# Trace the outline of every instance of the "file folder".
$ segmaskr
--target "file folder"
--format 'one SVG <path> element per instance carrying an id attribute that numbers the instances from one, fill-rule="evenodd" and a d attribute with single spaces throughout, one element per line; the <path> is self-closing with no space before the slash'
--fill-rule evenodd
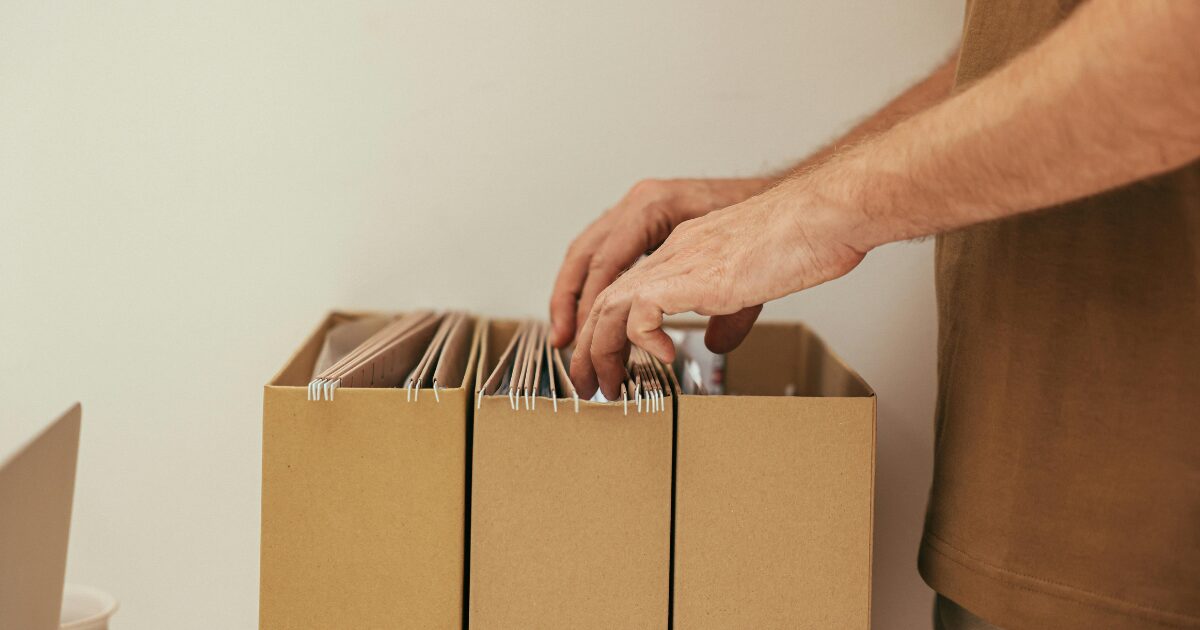
<path id="1" fill-rule="evenodd" d="M 464 387 L 464 376 L 474 374 L 477 322 L 471 315 L 423 313 L 383 318 L 386 323 L 363 329 L 368 338 L 327 367 L 329 378 L 313 373 L 329 332 L 343 325 L 381 316 L 374 314 L 334 313 L 327 318 L 264 391 L 260 629 L 390 628 L 462 628 L 464 606 L 468 416 L 473 380 Z"/>
<path id="2" fill-rule="evenodd" d="M 651 381 L 631 378 L 625 400 L 604 403 L 580 401 L 577 408 L 572 393 L 556 386 L 560 400 L 542 396 L 512 401 L 504 389 L 483 391 L 501 358 L 521 351 L 513 341 L 521 322 L 495 319 L 483 327 L 474 424 L 471 538 L 470 624 L 475 628 L 665 629 L 669 613 L 671 488 L 673 398 L 669 392 L 642 391 L 642 386 Z M 565 369 L 549 371 L 565 378 Z"/>
<path id="3" fill-rule="evenodd" d="M 870 387 L 802 324 L 761 322 L 730 355 L 704 355 L 702 323 L 669 323 L 679 353 L 672 367 L 633 347 L 619 401 L 580 400 L 566 372 L 570 352 L 551 348 L 545 323 L 424 310 L 395 315 L 333 312 L 264 391 L 261 628 L 566 628 L 821 628 L 869 629 L 876 401 Z"/>

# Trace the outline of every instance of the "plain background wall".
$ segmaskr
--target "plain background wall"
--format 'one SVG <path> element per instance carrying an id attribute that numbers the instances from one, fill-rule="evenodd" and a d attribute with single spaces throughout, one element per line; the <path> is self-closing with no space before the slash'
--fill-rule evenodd
<path id="1" fill-rule="evenodd" d="M 954 46 L 962 15 L 961 0 L 721 0 L 642 2 L 238 2 L 160 3 L 5 0 L 0 5 L 0 422 L 9 437 L 83 400 L 84 427 L 68 573 L 71 580 L 104 587 L 123 601 L 116 628 L 252 628 L 257 620 L 261 387 L 328 309 L 454 306 L 490 313 L 543 315 L 553 274 L 571 236 L 642 177 L 752 175 L 804 156 L 934 66 Z M 916 574 L 915 559 L 930 472 L 935 333 L 930 242 L 883 247 L 845 279 L 768 306 L 767 316 L 805 318 L 874 385 L 879 394 L 875 628 L 916 628 L 927 624 L 931 596 Z"/>

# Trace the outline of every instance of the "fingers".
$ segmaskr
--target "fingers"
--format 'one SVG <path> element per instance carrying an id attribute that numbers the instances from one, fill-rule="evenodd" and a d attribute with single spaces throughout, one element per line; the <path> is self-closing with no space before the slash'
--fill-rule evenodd
<path id="1" fill-rule="evenodd" d="M 575 306 L 583 282 L 583 278 L 587 273 L 587 260 L 571 259 L 569 253 L 562 268 L 558 270 L 558 276 L 550 296 L 550 310 L 551 342 L 557 348 L 565 348 L 575 336 Z"/>
<path id="2" fill-rule="evenodd" d="M 577 337 L 574 351 L 571 358 L 570 373 L 571 380 L 577 391 L 579 397 L 585 400 L 592 398 L 598 387 L 595 371 L 593 367 L 590 354 L 592 337 L 598 313 L 592 313 L 587 318 Z"/>
<path id="3" fill-rule="evenodd" d="M 555 282 L 550 303 L 550 319 L 552 327 L 552 345 L 561 348 L 567 346 L 573 339 L 576 328 L 576 303 L 586 276 L 590 256 L 573 245 L 568 252 Z"/>
<path id="4" fill-rule="evenodd" d="M 577 242 L 586 245 L 572 245 L 560 270 L 551 298 L 552 344 L 565 348 L 582 328 L 598 295 L 643 254 L 666 239 L 675 223 L 670 205 L 656 201 L 647 201 L 648 196 L 660 194 L 655 187 L 643 183 L 638 185 L 630 194 L 586 231 Z"/>
<path id="5" fill-rule="evenodd" d="M 576 312 L 576 321 L 580 327 L 590 313 L 597 297 L 617 279 L 619 275 L 635 263 L 648 247 L 648 236 L 639 225 L 627 224 L 614 228 L 608 235 L 605 241 L 591 258 L 587 268 L 587 277 L 579 296 Z"/>
<path id="6" fill-rule="evenodd" d="M 596 299 L 619 275 L 619 270 L 615 270 L 607 265 L 597 264 L 593 262 L 589 267 L 588 273 L 577 302 L 575 319 L 577 330 L 581 331 L 583 326 L 592 312 Z"/>
<path id="7" fill-rule="evenodd" d="M 632 342 L 668 364 L 675 358 L 675 348 L 669 337 L 662 329 L 664 308 L 660 301 L 650 297 L 656 294 L 652 288 L 664 286 L 644 273 L 638 273 L 640 266 L 601 294 L 584 327 L 572 361 L 572 376 L 577 388 L 590 394 L 598 387 L 607 399 L 612 400 L 619 396 L 621 384 L 627 379 L 626 364 Z"/>
<path id="8" fill-rule="evenodd" d="M 608 400 L 613 400 L 620 396 L 620 387 L 626 377 L 625 362 L 630 348 L 625 333 L 625 323 L 628 317 L 628 305 L 602 296 L 589 316 L 579 334 L 571 362 L 571 378 L 581 398 L 591 398 L 599 388 Z"/>
<path id="9" fill-rule="evenodd" d="M 626 332 L 630 341 L 634 344 L 650 353 L 669 366 L 673 362 L 675 355 L 675 347 L 669 336 L 662 329 L 664 311 L 651 300 L 635 300 L 630 310 Z"/>
<path id="10" fill-rule="evenodd" d="M 751 329 L 762 310 L 762 305 L 744 308 L 736 313 L 728 315 L 718 315 L 711 318 L 708 324 L 705 336 L 705 343 L 709 350 L 718 354 L 724 354 L 730 352 L 740 344 Z"/>
<path id="11" fill-rule="evenodd" d="M 628 300 L 617 296 L 605 298 L 596 308 L 597 315 L 591 338 L 590 358 L 600 388 L 607 400 L 615 400 L 620 394 L 620 388 L 626 377 L 625 361 L 629 351 L 629 342 L 626 335 L 626 330 L 630 307 Z"/>
<path id="12" fill-rule="evenodd" d="M 626 360 L 631 344 L 641 347 L 668 365 L 674 361 L 676 352 L 673 342 L 662 328 L 665 315 L 683 312 L 705 312 L 705 285 L 690 282 L 678 283 L 680 273 L 670 265 L 660 269 L 652 256 L 637 266 L 600 295 L 581 332 L 572 361 L 572 379 L 582 395 L 592 396 L 598 387 L 610 401 L 616 398 L 626 377 Z M 723 354 L 732 350 L 742 342 L 760 314 L 762 305 L 712 317 L 706 335 L 706 345 L 715 352 Z"/>

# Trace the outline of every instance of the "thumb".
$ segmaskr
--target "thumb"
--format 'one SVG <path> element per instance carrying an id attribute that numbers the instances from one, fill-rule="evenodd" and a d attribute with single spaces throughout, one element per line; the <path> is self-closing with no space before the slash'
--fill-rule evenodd
<path id="1" fill-rule="evenodd" d="M 720 354 L 728 353 L 737 347 L 744 339 L 757 319 L 762 309 L 762 305 L 745 308 L 735 313 L 727 315 L 720 315 L 710 318 L 705 335 L 705 343 L 710 351 Z"/>

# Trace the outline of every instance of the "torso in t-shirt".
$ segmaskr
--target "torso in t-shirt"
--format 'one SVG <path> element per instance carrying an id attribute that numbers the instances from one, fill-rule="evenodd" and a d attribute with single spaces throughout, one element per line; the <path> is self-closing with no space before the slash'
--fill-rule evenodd
<path id="1" fill-rule="evenodd" d="M 939 378 L 934 477 L 920 561 L 921 572 L 931 587 L 992 623 L 1005 628 L 1200 628 L 1200 162 L 1176 171 L 1072 203 L 943 235 L 937 240 L 936 267 L 939 326 Z M 1050 0 L 977 0 L 968 3 L 957 81 L 959 88 L 979 79 L 1039 39 L 1067 17 L 1076 3 Z"/>

